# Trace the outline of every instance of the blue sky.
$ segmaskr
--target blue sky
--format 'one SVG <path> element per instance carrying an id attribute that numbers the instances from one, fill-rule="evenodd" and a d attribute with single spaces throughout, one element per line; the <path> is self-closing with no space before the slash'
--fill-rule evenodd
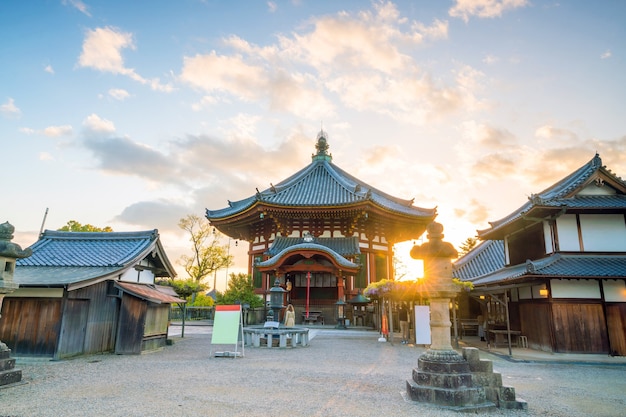
<path id="1" fill-rule="evenodd" d="M 529 194 L 538 192 L 590 160 L 597 151 L 616 175 L 626 175 L 626 2 L 494 0 L 418 1 L 107 1 L 49 0 L 34 2 L 7 0 L 0 2 L 0 136 L 3 149 L 4 173 L 2 219 L 16 226 L 15 242 L 27 247 L 36 240 L 46 208 L 50 208 L 44 228 L 57 229 L 72 220 L 121 231 L 157 229 L 173 262 L 189 247 L 176 222 L 187 214 L 203 215 L 205 208 L 218 209 L 281 180 L 308 164 L 321 126 L 328 133 L 333 162 L 370 184 L 400 198 L 415 198 L 415 206 L 436 207 L 448 241 L 457 245 L 524 203 Z M 232 248 L 239 268 L 246 263 L 245 244 Z"/>

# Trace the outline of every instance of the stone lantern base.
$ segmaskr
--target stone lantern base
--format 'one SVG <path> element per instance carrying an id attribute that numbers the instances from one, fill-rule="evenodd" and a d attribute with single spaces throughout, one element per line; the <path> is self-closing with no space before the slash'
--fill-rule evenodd
<path id="1" fill-rule="evenodd" d="M 463 357 L 453 350 L 440 351 L 430 350 L 421 355 L 418 359 L 418 367 L 413 370 L 412 379 L 406 382 L 407 395 L 414 401 L 427 403 L 461 411 L 484 411 L 496 408 L 527 410 L 527 403 L 523 400 L 515 398 L 515 388 L 502 385 L 502 379 L 500 373 L 493 372 L 492 361 L 480 359 L 478 349 L 474 348 L 463 348 Z"/>
<path id="2" fill-rule="evenodd" d="M 0 342 L 0 386 L 6 385 L 14 383 L 20 382 L 22 377 L 22 371 L 20 370 L 14 369 L 15 365 L 15 359 L 10 359 L 10 354 L 11 350 L 7 348 L 4 343 Z"/>

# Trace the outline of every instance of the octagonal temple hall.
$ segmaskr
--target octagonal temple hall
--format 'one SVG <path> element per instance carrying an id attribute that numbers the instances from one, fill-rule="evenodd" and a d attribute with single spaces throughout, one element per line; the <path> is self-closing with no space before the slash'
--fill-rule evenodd
<path id="1" fill-rule="evenodd" d="M 313 312 L 328 324 L 335 323 L 335 306 L 339 299 L 348 302 L 360 296 L 360 291 L 373 282 L 393 277 L 393 244 L 419 238 L 436 215 L 436 209 L 416 207 L 411 200 L 392 196 L 356 178 L 333 163 L 326 132 L 320 130 L 310 164 L 287 178 L 261 191 L 257 188 L 251 196 L 239 201 L 228 201 L 228 207 L 216 210 L 206 210 L 206 216 L 213 226 L 228 237 L 249 243 L 248 271 L 253 277 L 255 292 L 265 296 L 278 278 L 282 287 L 287 290 L 286 299 L 296 309 L 296 323 L 302 323 L 304 311 Z M 366 319 L 364 310 L 351 311 L 350 318 L 359 324 Z"/>

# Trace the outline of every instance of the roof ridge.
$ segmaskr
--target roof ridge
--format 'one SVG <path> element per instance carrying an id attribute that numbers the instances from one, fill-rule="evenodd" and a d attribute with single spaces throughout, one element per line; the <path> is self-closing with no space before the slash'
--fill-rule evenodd
<path id="1" fill-rule="evenodd" d="M 68 239 L 91 240 L 117 240 L 137 238 L 148 238 L 146 237 L 155 238 L 158 234 L 158 229 L 154 229 L 141 231 L 119 232 L 81 232 L 67 231 L 51 230 L 47 229 L 41 235 L 40 240 L 45 239 L 51 240 L 55 239 Z"/>

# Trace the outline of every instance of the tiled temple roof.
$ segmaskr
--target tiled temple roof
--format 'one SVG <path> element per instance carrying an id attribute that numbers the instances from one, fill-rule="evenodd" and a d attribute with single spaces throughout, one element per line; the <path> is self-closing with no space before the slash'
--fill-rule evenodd
<path id="1" fill-rule="evenodd" d="M 269 259 L 256 264 L 256 266 L 261 268 L 268 267 L 275 265 L 286 255 L 292 252 L 297 253 L 303 251 L 310 250 L 322 252 L 331 258 L 341 267 L 348 269 L 358 269 L 359 265 L 347 259 L 329 247 L 317 243 L 309 242 L 305 242 L 290 246 L 285 248 Z"/>
<path id="2" fill-rule="evenodd" d="M 208 220 L 225 218 L 241 212 L 251 207 L 257 203 L 264 203 L 273 206 L 319 208 L 348 206 L 363 202 L 369 202 L 382 208 L 400 214 L 418 217 L 435 217 L 436 209 L 427 209 L 413 206 L 413 200 L 407 200 L 394 197 L 375 188 L 356 178 L 332 163 L 332 155 L 327 153 L 328 146 L 326 140 L 325 131 L 318 134 L 317 153 L 313 155 L 311 164 L 284 180 L 262 191 L 257 190 L 256 194 L 245 199 L 234 202 L 229 201 L 229 206 L 223 209 L 215 210 L 206 210 Z"/>
<path id="3" fill-rule="evenodd" d="M 482 239 L 491 239 L 498 235 L 498 231 L 523 218 L 525 214 L 535 207 L 567 208 L 576 209 L 588 208 L 607 209 L 626 209 L 626 194 L 617 194 L 612 196 L 602 195 L 573 195 L 575 191 L 579 190 L 597 174 L 601 173 L 604 177 L 609 178 L 623 188 L 626 188 L 626 183 L 603 166 L 600 156 L 596 154 L 589 162 L 558 182 L 537 194 L 531 195 L 526 203 L 502 219 L 489 223 L 491 228 L 478 231 L 478 236 Z"/>
<path id="4" fill-rule="evenodd" d="M 471 280 L 503 268 L 505 264 L 504 242 L 501 240 L 495 240 L 491 241 L 483 241 L 453 264 L 453 276 L 464 281 Z"/>
<path id="5" fill-rule="evenodd" d="M 343 257 L 354 256 L 360 254 L 359 242 L 357 237 L 349 237 L 347 238 L 316 238 L 310 243 L 315 243 L 326 247 L 335 252 Z M 284 237 L 278 236 L 274 241 L 266 254 L 270 256 L 275 256 L 283 250 L 298 244 L 301 244 L 306 242 L 304 238 L 292 237 Z"/>
<path id="6" fill-rule="evenodd" d="M 626 255 L 597 255 L 565 254 L 559 253 L 540 260 L 532 261 L 510 267 L 504 268 L 485 275 L 475 277 L 467 280 L 473 282 L 475 286 L 496 285 L 502 285 L 523 277 L 525 279 L 534 277 L 553 278 L 623 278 L 626 270 Z"/>
<path id="7" fill-rule="evenodd" d="M 21 285 L 64 285 L 119 274 L 138 263 L 152 252 L 159 255 L 154 260 L 161 265 L 167 276 L 175 276 L 175 272 L 164 252 L 159 239 L 157 229 L 137 232 L 67 232 L 46 230 L 38 241 L 31 246 L 32 252 L 30 257 L 17 260 L 14 280 Z"/>

